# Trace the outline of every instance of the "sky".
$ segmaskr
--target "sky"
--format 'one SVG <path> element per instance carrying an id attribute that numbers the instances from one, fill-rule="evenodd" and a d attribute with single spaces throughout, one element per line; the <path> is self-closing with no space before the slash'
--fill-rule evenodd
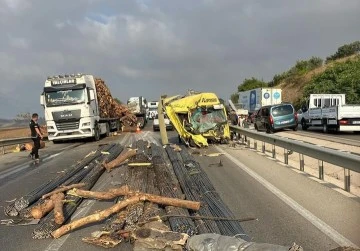
<path id="1" fill-rule="evenodd" d="M 0 75 L 0 118 L 13 118 L 17 113 L 30 112 L 44 113 L 38 101 L 46 78 L 50 75 L 81 73 L 93 74 L 105 80 L 113 95 L 123 101 L 132 96 L 144 96 L 149 100 L 157 100 L 161 94 L 172 95 L 183 94 L 189 89 L 200 91 L 214 92 L 221 98 L 228 99 L 245 78 L 256 77 L 269 82 L 275 74 L 287 70 L 298 60 L 318 56 L 323 58 L 334 53 L 340 46 L 360 39 L 360 0 L 270 0 L 120 0 L 64 0 L 60 1 L 46 0 L 0 0 Z"/>

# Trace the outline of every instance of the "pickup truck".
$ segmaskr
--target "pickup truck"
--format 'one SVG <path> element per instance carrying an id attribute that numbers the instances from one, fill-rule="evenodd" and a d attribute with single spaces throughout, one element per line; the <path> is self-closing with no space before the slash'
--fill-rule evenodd
<path id="1" fill-rule="evenodd" d="M 311 94 L 307 105 L 302 108 L 303 113 L 301 121 L 302 129 L 307 130 L 311 126 L 315 126 L 322 127 L 325 133 L 330 130 L 339 131 L 337 132 L 347 131 L 360 132 L 360 105 L 349 105 L 345 103 L 345 94 Z"/>

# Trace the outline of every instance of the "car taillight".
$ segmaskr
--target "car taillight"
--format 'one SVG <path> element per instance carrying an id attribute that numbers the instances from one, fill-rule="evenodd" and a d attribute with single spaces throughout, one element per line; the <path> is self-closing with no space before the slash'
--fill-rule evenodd
<path id="1" fill-rule="evenodd" d="M 273 124 L 274 122 L 273 118 L 270 114 L 270 124 Z"/>
<path id="2" fill-rule="evenodd" d="M 348 124 L 348 120 L 341 120 L 338 122 L 342 125 L 347 125 Z"/>

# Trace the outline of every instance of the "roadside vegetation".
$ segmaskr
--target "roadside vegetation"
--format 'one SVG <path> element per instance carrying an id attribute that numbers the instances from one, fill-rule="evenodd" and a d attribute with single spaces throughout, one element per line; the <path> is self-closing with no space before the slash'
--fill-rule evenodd
<path id="1" fill-rule="evenodd" d="M 298 108 L 303 104 L 311 93 L 342 93 L 346 94 L 346 102 L 352 104 L 360 104 L 360 40 L 352 43 L 344 45 L 338 48 L 334 54 L 327 57 L 325 61 L 322 58 L 314 56 L 307 60 L 298 60 L 293 67 L 283 73 L 275 74 L 272 80 L 267 82 L 254 78 L 246 79 L 238 86 L 237 91 L 239 92 L 261 87 L 265 87 L 282 88 L 283 101 L 292 102 Z M 239 97 L 237 93 L 231 94 L 231 100 L 237 104 Z"/>

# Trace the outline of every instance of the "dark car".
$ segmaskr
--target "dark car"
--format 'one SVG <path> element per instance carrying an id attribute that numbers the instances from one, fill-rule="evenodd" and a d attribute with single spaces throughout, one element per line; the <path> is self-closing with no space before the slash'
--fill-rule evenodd
<path id="1" fill-rule="evenodd" d="M 255 120 L 254 125 L 256 130 L 264 130 L 269 133 L 272 132 L 283 129 L 292 129 L 296 132 L 298 125 L 298 121 L 297 114 L 292 104 L 288 103 L 280 104 L 262 107 L 255 115 Z"/>

